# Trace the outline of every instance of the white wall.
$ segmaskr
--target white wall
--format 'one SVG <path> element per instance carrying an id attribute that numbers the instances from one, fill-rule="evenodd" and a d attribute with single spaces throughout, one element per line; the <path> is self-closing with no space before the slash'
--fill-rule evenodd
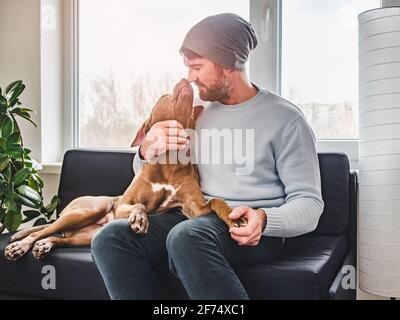
<path id="1" fill-rule="evenodd" d="M 0 86 L 3 87 L 15 80 L 23 80 L 26 86 L 25 92 L 21 95 L 21 99 L 25 106 L 33 109 L 36 113 L 33 117 L 34 122 L 38 125 L 37 129 L 27 121 L 23 120 L 19 121 L 23 136 L 25 146 L 32 150 L 32 157 L 41 162 L 41 154 L 40 107 L 41 103 L 40 86 L 40 0 L 0 0 Z"/>
<path id="2" fill-rule="evenodd" d="M 44 160 L 42 151 L 53 151 L 49 146 L 49 137 L 41 138 L 47 133 L 41 129 L 54 125 L 49 122 L 42 126 L 42 87 L 44 92 L 48 84 L 44 87 L 41 86 L 41 25 L 40 16 L 41 0 L 0 0 L 0 86 L 4 88 L 9 83 L 15 80 L 23 80 L 26 86 L 25 92 L 21 96 L 21 100 L 25 106 L 33 109 L 36 113 L 33 117 L 34 122 L 39 126 L 36 128 L 28 122 L 22 119 L 18 121 L 21 129 L 25 147 L 32 150 L 32 157 L 41 163 Z M 58 188 L 59 176 L 55 175 L 41 174 L 45 184 L 44 191 L 45 204 L 50 201 L 52 196 L 57 193 Z M 57 119 L 57 117 L 51 109 L 46 111 L 46 116 L 50 115 Z M 55 104 L 54 100 L 44 101 L 48 107 Z M 46 56 L 50 59 L 44 63 L 54 61 L 52 57 Z M 51 68 L 50 63 L 44 68 Z M 47 38 L 52 35 L 46 34 Z M 46 91 L 48 94 L 53 92 Z M 50 85 L 48 88 L 52 90 Z"/>

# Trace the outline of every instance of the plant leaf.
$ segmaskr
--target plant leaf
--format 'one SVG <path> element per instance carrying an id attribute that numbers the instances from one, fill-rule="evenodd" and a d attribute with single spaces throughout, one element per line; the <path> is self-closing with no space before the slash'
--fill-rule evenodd
<path id="1" fill-rule="evenodd" d="M 16 189 L 17 193 L 22 196 L 38 204 L 40 204 L 42 201 L 42 197 L 39 192 L 38 192 L 32 188 L 26 185 L 22 185 L 17 188 Z"/>
<path id="2" fill-rule="evenodd" d="M 17 99 L 13 99 L 15 100 L 11 100 L 9 103 L 9 108 L 11 108 L 10 112 L 12 112 L 13 107 L 17 104 L 18 104 L 19 100 Z"/>
<path id="3" fill-rule="evenodd" d="M 7 164 L 5 170 L 3 170 L 3 174 L 4 176 L 7 180 L 8 181 L 12 180 L 11 179 L 11 167 L 7 161 Z"/>
<path id="4" fill-rule="evenodd" d="M 8 137 L 7 142 L 7 144 L 18 144 L 20 140 L 20 133 L 17 131 L 13 133 Z"/>
<path id="5" fill-rule="evenodd" d="M 7 155 L 11 157 L 16 159 L 21 157 L 21 153 L 17 151 L 11 150 L 6 150 L 8 151 L 3 152 Z"/>
<path id="6" fill-rule="evenodd" d="M 16 231 L 19 227 L 22 221 L 22 216 L 21 212 L 15 212 L 11 210 L 8 210 L 5 217 L 4 222 L 4 224 L 9 231 L 12 232 Z"/>
<path id="7" fill-rule="evenodd" d="M 15 81 L 11 83 L 6 87 L 5 94 L 6 95 L 11 91 L 15 89 L 15 87 L 16 87 L 21 84 L 22 84 L 22 81 L 20 80 L 16 80 L 18 81 Z"/>
<path id="8" fill-rule="evenodd" d="M 40 188 L 39 183 L 35 180 L 31 177 L 33 176 L 31 176 L 28 181 L 28 186 L 35 190 L 35 191 L 39 192 Z"/>
<path id="9" fill-rule="evenodd" d="M 20 83 L 14 88 L 13 93 L 10 99 L 10 104 L 14 104 L 14 101 L 16 104 L 16 101 L 23 91 L 25 90 L 26 86 L 24 84 Z"/>
<path id="10" fill-rule="evenodd" d="M 14 129 L 14 124 L 12 120 L 7 116 L 5 116 L 1 125 L 2 137 L 8 139 L 9 136 L 13 133 Z"/>
<path id="11" fill-rule="evenodd" d="M 4 199 L 4 204 L 7 209 L 12 211 L 16 212 L 18 208 L 17 204 L 15 202 L 13 189 L 13 185 L 12 184 L 5 190 Z"/>
<path id="12" fill-rule="evenodd" d="M 51 201 L 51 203 L 47 206 L 45 208 L 47 212 L 47 213 L 51 213 L 56 209 L 60 202 L 61 201 L 59 197 L 58 196 L 54 196 Z"/>
<path id="13" fill-rule="evenodd" d="M 29 112 L 21 112 L 17 115 L 22 115 L 28 117 L 26 118 L 31 118 L 31 116 Z"/>
<path id="14" fill-rule="evenodd" d="M 2 208 L 0 208 L 0 223 L 2 223 L 4 219 L 6 213 L 6 209 Z"/>
<path id="15" fill-rule="evenodd" d="M 35 174 L 36 175 L 32 175 L 32 178 L 38 183 L 40 188 L 43 188 L 44 184 L 43 180 L 41 179 L 39 175 Z"/>
<path id="16" fill-rule="evenodd" d="M 25 210 L 27 211 L 23 211 L 24 216 L 28 218 L 34 218 L 39 216 L 41 214 L 38 211 L 34 210 Z"/>
<path id="17" fill-rule="evenodd" d="M 7 108 L 7 99 L 1 95 L 0 96 L 0 106 L 5 107 L 5 111 Z"/>
<path id="18" fill-rule="evenodd" d="M 30 118 L 25 115 L 21 114 L 19 114 L 17 115 L 27 120 L 32 123 L 36 128 L 37 126 Z"/>
<path id="19" fill-rule="evenodd" d="M 31 172 L 30 168 L 22 168 L 14 175 L 13 180 L 15 187 L 17 187 L 23 183 L 29 176 L 31 173 Z"/>
<path id="20" fill-rule="evenodd" d="M 0 140 L 0 150 L 6 150 L 7 146 L 7 141 L 6 139 L 1 137 Z"/>
<path id="21" fill-rule="evenodd" d="M 3 105 L 0 101 L 0 115 L 4 115 L 7 110 L 7 107 L 4 103 Z M 0 122 L 1 124 L 1 120 Z"/>
<path id="22" fill-rule="evenodd" d="M 25 223 L 30 221 L 39 216 L 40 216 L 40 212 L 33 210 L 26 210 L 28 211 L 24 211 L 23 214 L 26 218 L 21 222 L 24 223 Z"/>
<path id="23" fill-rule="evenodd" d="M 33 226 L 37 226 L 42 225 L 49 223 L 45 220 L 47 219 L 41 218 L 40 218 L 36 220 Z"/>
<path id="24" fill-rule="evenodd" d="M 24 150 L 21 146 L 21 145 L 14 143 L 10 144 L 7 144 L 7 149 L 4 151 L 3 152 L 4 154 L 17 159 L 18 158 L 22 158 L 23 154 L 24 154 Z"/>
<path id="25" fill-rule="evenodd" d="M 7 157 L 3 158 L 0 158 L 0 172 L 2 172 L 6 169 L 9 164 L 9 158 Z"/>
<path id="26" fill-rule="evenodd" d="M 19 204 L 24 205 L 28 207 L 38 209 L 40 206 L 41 205 L 37 202 L 36 202 L 29 198 L 23 196 L 17 193 L 15 193 L 17 200 Z"/>
<path id="27" fill-rule="evenodd" d="M 16 143 L 7 143 L 7 150 L 3 152 L 6 154 L 7 154 L 7 151 L 13 151 L 17 152 L 22 155 L 24 154 L 24 150 L 22 146 L 20 144 Z"/>
<path id="28" fill-rule="evenodd" d="M 31 109 L 27 108 L 20 108 L 20 110 L 21 112 L 29 114 L 30 113 L 35 113 L 35 111 Z"/>
<path id="29" fill-rule="evenodd" d="M 9 111 L 10 113 L 17 114 L 19 113 L 21 109 L 19 107 L 15 107 L 9 106 L 12 107 Z"/>

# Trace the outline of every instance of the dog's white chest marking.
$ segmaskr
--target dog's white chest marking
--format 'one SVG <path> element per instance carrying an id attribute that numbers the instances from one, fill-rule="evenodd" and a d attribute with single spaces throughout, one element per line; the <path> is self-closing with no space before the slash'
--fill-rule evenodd
<path id="1" fill-rule="evenodd" d="M 181 187 L 175 188 L 174 186 L 168 184 L 152 183 L 151 182 L 152 190 L 153 192 L 157 192 L 163 190 L 163 189 L 168 192 L 170 192 L 169 196 L 167 198 L 161 205 L 161 207 L 165 207 L 166 206 L 170 203 L 174 201 L 174 196 L 175 198 L 176 194 Z"/>

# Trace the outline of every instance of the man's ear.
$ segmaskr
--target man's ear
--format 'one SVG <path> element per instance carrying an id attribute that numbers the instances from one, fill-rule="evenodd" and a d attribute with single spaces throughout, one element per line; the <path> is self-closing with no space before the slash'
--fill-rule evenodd
<path id="1" fill-rule="evenodd" d="M 131 147 L 135 147 L 141 145 L 146 135 L 145 129 L 147 125 L 148 121 L 145 121 L 137 132 L 135 138 L 132 143 L 131 146 Z"/>
<path id="2" fill-rule="evenodd" d="M 190 117 L 196 121 L 199 115 L 202 111 L 204 108 L 204 107 L 200 105 L 198 106 L 193 107 L 192 116 Z"/>

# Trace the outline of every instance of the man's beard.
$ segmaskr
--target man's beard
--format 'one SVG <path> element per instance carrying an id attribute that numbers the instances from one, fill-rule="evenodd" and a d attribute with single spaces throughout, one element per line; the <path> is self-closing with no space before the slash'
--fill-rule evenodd
<path id="1" fill-rule="evenodd" d="M 199 95 L 201 100 L 206 101 L 211 101 L 209 102 L 217 101 L 222 102 L 228 100 L 230 96 L 230 87 L 228 82 L 222 77 L 218 77 L 214 84 L 208 87 L 206 87 L 200 84 L 198 89 L 203 88 L 205 89 L 205 91 L 201 91 L 199 90 Z"/>

